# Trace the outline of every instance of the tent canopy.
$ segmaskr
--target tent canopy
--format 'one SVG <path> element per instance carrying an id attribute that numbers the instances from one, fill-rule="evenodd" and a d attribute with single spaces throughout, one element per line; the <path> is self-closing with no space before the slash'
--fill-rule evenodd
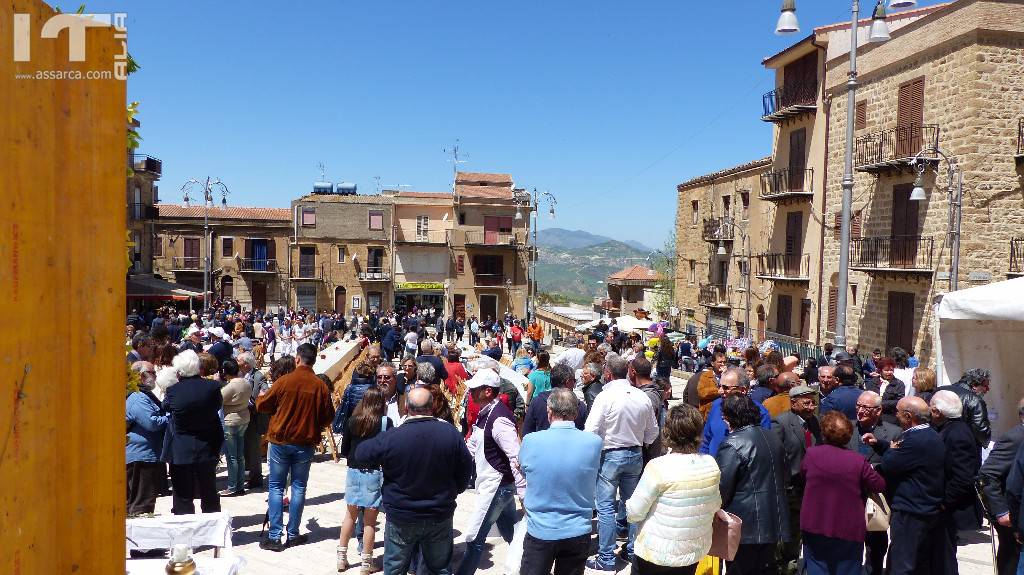
<path id="1" fill-rule="evenodd" d="M 132 276 L 127 279 L 127 298 L 132 299 L 175 300 L 186 300 L 190 298 L 203 298 L 202 293 L 184 285 L 165 281 L 150 275 Z"/>
<path id="2" fill-rule="evenodd" d="M 650 327 L 653 322 L 652 320 L 641 320 L 637 319 L 633 316 L 621 316 L 615 319 L 620 331 L 629 332 L 635 330 L 645 330 Z M 582 324 L 576 327 L 576 331 L 580 332 L 593 330 L 603 320 L 598 319 Z M 604 319 L 605 323 L 610 327 L 611 319 Z"/>
<path id="3" fill-rule="evenodd" d="M 991 373 L 990 391 L 985 397 L 995 437 L 1019 422 L 1017 415 L 1017 403 L 1024 395 L 1024 364 L 1016 360 L 1024 337 L 1024 278 L 1018 278 L 945 294 L 938 306 L 937 315 L 939 322 L 939 355 L 941 384 L 955 383 L 965 371 L 974 368 L 988 369 Z"/>

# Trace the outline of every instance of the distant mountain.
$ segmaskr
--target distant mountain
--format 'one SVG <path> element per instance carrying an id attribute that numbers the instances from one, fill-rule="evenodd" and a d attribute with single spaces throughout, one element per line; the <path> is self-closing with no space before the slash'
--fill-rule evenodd
<path id="1" fill-rule="evenodd" d="M 647 249 L 638 249 L 627 243 L 584 232 L 554 229 L 555 233 L 548 236 L 546 245 L 542 235 L 550 230 L 540 230 L 538 239 L 539 249 L 537 269 L 538 290 L 542 292 L 561 295 L 577 301 L 586 301 L 607 293 L 604 282 L 609 275 L 635 264 L 646 265 L 646 257 L 651 251 Z M 563 247 L 567 243 L 575 247 Z"/>
<path id="2" fill-rule="evenodd" d="M 640 242 L 633 240 L 616 240 L 610 237 L 594 234 L 581 230 L 570 230 L 559 228 L 547 228 L 538 230 L 538 237 L 537 244 L 542 248 L 556 248 L 564 250 L 570 250 L 588 247 L 609 242 L 623 243 L 635 250 L 644 252 L 644 256 L 650 253 L 653 249 Z"/>

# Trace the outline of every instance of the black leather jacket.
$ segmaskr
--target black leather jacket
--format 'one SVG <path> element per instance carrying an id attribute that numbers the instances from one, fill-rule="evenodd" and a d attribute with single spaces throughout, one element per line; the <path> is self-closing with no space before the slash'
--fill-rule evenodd
<path id="1" fill-rule="evenodd" d="M 963 411 L 961 419 L 969 425 L 979 447 L 986 448 L 991 440 L 991 429 L 988 416 L 986 403 L 982 397 L 974 392 L 966 385 L 957 383 L 952 385 L 940 387 L 937 391 L 946 390 L 956 393 L 961 399 L 963 406 Z"/>
<path id="2" fill-rule="evenodd" d="M 723 509 L 740 517 L 743 522 L 741 544 L 758 544 L 773 543 L 790 540 L 788 501 L 786 495 L 786 463 L 782 444 L 775 433 L 755 425 L 741 428 L 729 434 L 720 446 L 716 458 L 721 470 L 720 486 Z"/>

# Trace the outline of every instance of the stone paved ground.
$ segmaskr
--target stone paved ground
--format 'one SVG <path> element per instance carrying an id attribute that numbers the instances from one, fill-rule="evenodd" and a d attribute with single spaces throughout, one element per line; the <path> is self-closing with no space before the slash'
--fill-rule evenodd
<path id="1" fill-rule="evenodd" d="M 263 550 L 258 547 L 261 526 L 266 510 L 266 492 L 260 489 L 240 497 L 222 499 L 222 508 L 233 517 L 234 534 L 233 541 L 235 553 L 246 560 L 247 565 L 243 571 L 246 575 L 323 575 L 335 573 L 335 552 L 344 506 L 343 499 L 345 468 L 344 460 L 334 464 L 329 456 L 319 456 L 312 467 L 307 492 L 306 505 L 302 520 L 302 532 L 309 535 L 310 543 L 278 553 Z M 993 573 L 989 537 L 987 531 L 968 534 L 967 543 L 959 548 L 959 572 L 963 575 L 988 575 Z M 462 530 L 468 522 L 474 506 L 475 492 L 468 491 L 459 497 L 454 523 L 457 532 L 455 554 L 453 565 L 457 566 L 465 547 Z M 490 555 L 485 554 L 479 573 L 487 575 L 501 575 L 506 546 L 500 537 L 491 537 L 492 548 Z M 170 513 L 170 497 L 163 497 L 157 503 L 157 514 Z M 380 529 L 374 556 L 379 559 L 383 551 L 382 538 Z M 676 386 L 675 397 L 682 397 L 682 381 L 673 379 Z M 225 487 L 225 474 L 222 466 L 218 478 L 221 488 Z M 350 545 L 349 560 L 356 559 L 354 540 Z M 620 562 L 620 574 L 628 574 L 628 566 Z M 596 549 L 596 535 L 591 543 L 592 551 Z M 201 555 L 213 554 L 211 550 L 202 550 Z M 358 572 L 358 567 L 349 570 L 350 575 Z"/>

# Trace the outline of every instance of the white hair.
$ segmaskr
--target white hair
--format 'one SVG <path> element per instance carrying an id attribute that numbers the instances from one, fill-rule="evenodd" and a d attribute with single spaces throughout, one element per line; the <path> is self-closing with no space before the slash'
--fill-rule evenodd
<path id="1" fill-rule="evenodd" d="M 156 386 L 160 389 L 164 391 L 178 382 L 178 375 L 175 369 L 169 366 L 167 366 L 157 370 L 156 381 Z"/>
<path id="2" fill-rule="evenodd" d="M 962 401 L 956 393 L 946 390 L 942 390 L 935 393 L 931 400 L 931 407 L 937 410 L 945 419 L 955 419 L 961 417 L 963 409 Z"/>
<path id="3" fill-rule="evenodd" d="M 201 361 L 195 351 L 191 350 L 187 350 L 173 357 L 172 364 L 175 372 L 181 377 L 185 378 L 199 376 Z"/>
<path id="4" fill-rule="evenodd" d="M 251 367 L 255 367 L 255 357 L 253 353 L 246 351 L 246 352 L 241 353 L 235 358 L 237 363 L 245 363 Z"/>
<path id="5" fill-rule="evenodd" d="M 865 390 L 860 395 L 857 400 L 865 399 L 871 402 L 875 407 L 881 405 L 881 398 L 879 394 L 873 391 Z"/>

